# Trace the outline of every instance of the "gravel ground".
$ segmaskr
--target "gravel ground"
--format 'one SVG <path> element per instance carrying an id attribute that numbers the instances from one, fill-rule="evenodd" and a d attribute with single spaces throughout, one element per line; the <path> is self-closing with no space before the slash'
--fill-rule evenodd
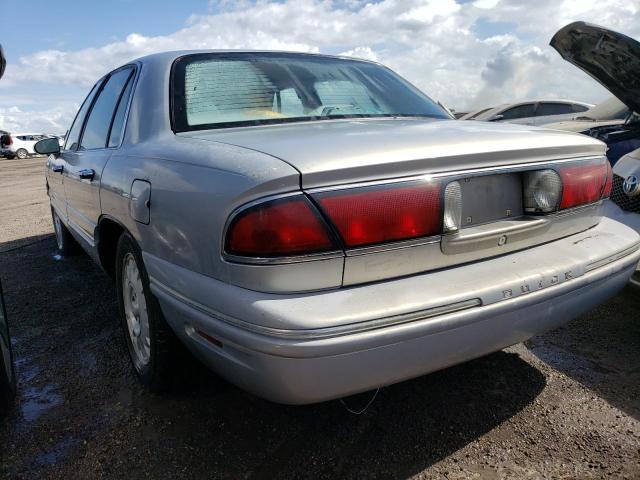
<path id="1" fill-rule="evenodd" d="M 111 281 L 85 256 L 62 258 L 56 254 L 43 178 L 43 159 L 0 161 L 0 276 L 5 287 L 14 342 L 19 391 L 14 410 L 0 425 L 0 475 L 4 478 L 252 478 L 352 478 L 533 479 L 640 478 L 640 322 L 638 293 L 629 288 L 601 307 L 555 331 L 481 359 L 381 390 L 371 407 L 360 417 L 349 413 L 339 401 L 304 407 L 290 407 L 273 404 L 236 389 L 202 368 L 194 368 L 173 395 L 153 396 L 140 388 L 132 374 L 118 324 L 115 292 Z M 345 400 L 354 410 L 371 398 L 364 394 Z"/>

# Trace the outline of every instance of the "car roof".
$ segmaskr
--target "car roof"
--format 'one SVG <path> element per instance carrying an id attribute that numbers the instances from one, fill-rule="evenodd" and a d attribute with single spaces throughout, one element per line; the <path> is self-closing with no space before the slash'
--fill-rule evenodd
<path id="1" fill-rule="evenodd" d="M 316 57 L 331 58 L 376 64 L 380 64 L 374 61 L 360 58 L 346 56 L 322 54 L 320 53 L 295 51 L 277 50 L 262 50 L 240 49 L 196 49 L 194 50 L 183 50 L 169 51 L 150 54 L 133 60 L 127 64 L 138 62 L 145 64 L 152 63 L 165 63 L 170 64 L 178 58 L 189 55 L 206 54 L 266 54 L 281 54 L 290 56 L 307 57 Z"/>

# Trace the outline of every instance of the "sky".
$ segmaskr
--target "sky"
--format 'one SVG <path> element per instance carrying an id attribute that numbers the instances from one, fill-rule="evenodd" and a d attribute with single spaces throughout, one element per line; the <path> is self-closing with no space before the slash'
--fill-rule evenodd
<path id="1" fill-rule="evenodd" d="M 54 9 L 48 0 L 0 0 L 3 12 L 24 12 L 11 16 L 12 22 L 3 22 L 0 39 L 8 59 L 6 74 L 0 82 L 0 129 L 16 132 L 64 133 L 93 83 L 106 72 L 131 60 L 153 52 L 196 48 L 293 50 L 346 55 L 379 61 L 395 70 L 442 104 L 460 111 L 514 101 L 537 98 L 565 98 L 596 103 L 608 97 L 609 93 L 590 77 L 561 59 L 548 44 L 556 30 L 573 21 L 582 19 L 640 39 L 640 0 L 366 0 L 173 0 L 56 0 Z"/>

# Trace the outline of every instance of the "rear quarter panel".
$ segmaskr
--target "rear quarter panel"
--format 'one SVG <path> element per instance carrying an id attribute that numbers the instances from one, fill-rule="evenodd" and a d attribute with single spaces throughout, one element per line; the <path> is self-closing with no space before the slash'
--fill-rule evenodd
<path id="1" fill-rule="evenodd" d="M 176 138 L 166 143 L 140 144 L 134 148 L 122 149 L 112 156 L 103 173 L 101 189 L 101 205 L 103 216 L 111 218 L 123 225 L 134 237 L 144 252 L 193 271 L 224 280 L 228 277 L 227 265 L 221 261 L 221 250 L 223 229 L 228 216 L 237 206 L 267 195 L 299 190 L 299 177 L 297 171 L 283 162 L 272 157 L 245 149 L 207 142 L 187 141 Z M 135 221 L 129 212 L 131 185 L 136 178 L 151 183 L 150 221 L 147 225 Z"/>

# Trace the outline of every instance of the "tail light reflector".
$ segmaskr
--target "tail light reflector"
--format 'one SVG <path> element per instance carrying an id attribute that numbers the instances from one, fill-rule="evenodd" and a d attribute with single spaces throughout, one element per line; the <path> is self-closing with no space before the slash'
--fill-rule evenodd
<path id="1" fill-rule="evenodd" d="M 313 195 L 328 218 L 336 228 L 347 248 L 356 247 L 436 235 L 441 233 L 441 183 L 432 181 L 404 183 L 401 187 L 393 184 L 381 186 L 358 188 L 320 193 Z"/>
<path id="2" fill-rule="evenodd" d="M 339 249 L 334 243 L 322 220 L 316 210 L 306 197 L 301 195 L 262 203 L 241 211 L 231 222 L 227 230 L 225 250 L 229 254 L 254 257 L 268 257 L 307 254 L 334 250 Z"/>
<path id="3" fill-rule="evenodd" d="M 559 172 L 562 179 L 563 187 L 562 198 L 560 204 L 560 209 L 565 209 L 574 207 L 597 201 L 604 197 L 610 173 L 607 159 L 601 161 L 568 165 L 560 168 Z"/>

